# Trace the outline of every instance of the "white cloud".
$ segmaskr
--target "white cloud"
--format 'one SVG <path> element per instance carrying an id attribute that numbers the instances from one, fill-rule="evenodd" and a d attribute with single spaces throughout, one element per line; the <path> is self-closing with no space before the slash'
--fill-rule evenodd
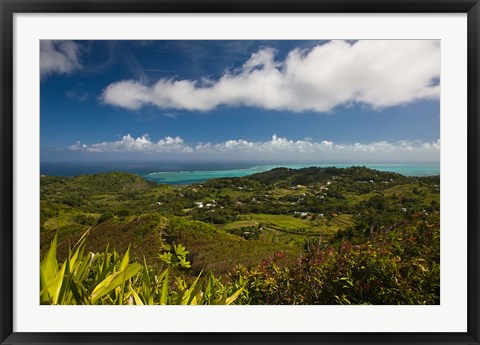
<path id="1" fill-rule="evenodd" d="M 41 77 L 56 73 L 61 74 L 71 74 L 74 70 L 82 68 L 79 60 L 79 45 L 71 41 L 63 41 L 41 40 L 40 43 L 40 71 Z"/>
<path id="2" fill-rule="evenodd" d="M 134 110 L 150 104 L 163 109 L 174 109 L 208 111 L 220 106 L 250 106 L 259 108 L 279 110 L 328 112 L 338 105 L 348 105 L 354 103 L 365 104 L 375 108 L 381 108 L 405 104 L 424 99 L 438 99 L 440 92 L 440 85 L 436 82 L 440 77 L 440 42 L 427 40 L 364 40 L 353 43 L 335 40 L 308 50 L 293 49 L 283 61 L 275 61 L 275 51 L 269 48 L 264 48 L 253 54 L 238 71 L 226 71 L 219 79 L 204 83 L 200 81 L 186 80 L 161 79 L 151 86 L 127 79 L 110 84 L 104 91 L 100 98 L 107 104 Z"/>
<path id="3" fill-rule="evenodd" d="M 75 144 L 70 146 L 69 149 L 73 151 L 100 152 L 182 152 L 187 153 L 192 152 L 192 149 L 184 144 L 183 140 L 179 137 L 172 137 L 168 136 L 156 142 L 152 142 L 147 134 L 144 135 L 135 139 L 129 133 L 120 140 L 112 142 L 105 142 L 88 145 L 78 142 Z"/>
<path id="4" fill-rule="evenodd" d="M 329 141 L 324 141 L 317 143 L 307 140 L 303 140 L 295 141 L 273 135 L 271 141 L 261 142 L 251 142 L 243 139 L 237 140 L 229 140 L 225 142 L 217 144 L 213 144 L 209 143 L 205 144 L 199 144 L 195 147 L 195 151 L 200 152 L 228 152 L 255 153 L 279 153 L 283 152 L 292 153 L 311 153 L 331 151 L 333 147 L 333 143 Z"/>
<path id="5" fill-rule="evenodd" d="M 318 142 L 304 139 L 296 141 L 274 135 L 271 140 L 254 142 L 242 139 L 225 141 L 220 143 L 199 143 L 192 146 L 185 144 L 182 138 L 168 136 L 156 142 L 152 141 L 147 134 L 135 139 L 129 134 L 117 141 L 97 143 L 89 145 L 78 142 L 68 148 L 73 151 L 98 152 L 149 152 L 185 154 L 189 157 L 193 156 L 220 159 L 230 159 L 234 157 L 239 160 L 256 159 L 270 160 L 275 159 L 288 159 L 343 160 L 370 161 L 374 160 L 395 161 L 419 161 L 430 162 L 439 160 L 440 148 L 440 140 L 429 142 L 424 142 L 417 140 L 406 140 L 394 142 L 385 141 L 366 143 L 340 144 L 325 140 Z"/>

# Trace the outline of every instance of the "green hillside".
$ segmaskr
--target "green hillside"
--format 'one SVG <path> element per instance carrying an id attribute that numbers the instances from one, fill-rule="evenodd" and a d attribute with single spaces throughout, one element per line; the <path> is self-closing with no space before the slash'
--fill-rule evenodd
<path id="1" fill-rule="evenodd" d="M 60 262 L 69 257 L 69 249 L 87 232 L 85 251 L 103 253 L 107 247 L 120 253 L 129 252 L 130 259 L 147 265 L 153 270 L 163 270 L 166 256 L 180 244 L 187 248 L 189 267 L 177 273 L 187 280 L 210 272 L 225 283 L 236 279 L 251 284 L 249 292 L 238 297 L 237 303 L 269 304 L 362 303 L 381 303 L 372 293 L 380 289 L 389 303 L 408 303 L 386 285 L 387 292 L 366 282 L 362 287 L 352 280 L 350 287 L 360 289 L 351 296 L 338 293 L 337 275 L 359 274 L 364 279 L 368 274 L 350 271 L 354 264 L 372 271 L 370 279 L 390 280 L 405 287 L 417 284 L 410 303 L 438 303 L 439 241 L 440 177 L 416 178 L 359 167 L 341 168 L 311 168 L 299 170 L 280 168 L 246 177 L 213 179 L 203 183 L 184 186 L 157 185 L 129 173 L 114 173 L 68 177 L 41 176 L 41 257 L 45 256 L 55 236 L 59 239 L 56 254 Z M 308 276 L 316 277 L 309 284 L 305 279 L 306 264 L 311 271 Z M 275 295 L 270 289 L 275 287 L 286 294 Z M 317 291 L 315 300 L 310 294 L 313 285 Z M 387 271 L 378 273 L 377 263 Z"/>

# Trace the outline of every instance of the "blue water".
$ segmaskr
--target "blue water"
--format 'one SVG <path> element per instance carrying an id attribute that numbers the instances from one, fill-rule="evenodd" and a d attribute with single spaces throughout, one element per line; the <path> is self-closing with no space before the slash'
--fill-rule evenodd
<path id="1" fill-rule="evenodd" d="M 344 168 L 353 166 L 359 164 L 279 164 L 277 165 L 261 165 L 248 168 L 239 169 L 204 171 L 190 171 L 168 172 L 154 172 L 142 176 L 147 179 L 158 183 L 173 184 L 184 184 L 199 183 L 213 178 L 228 177 L 241 177 L 250 175 L 256 173 L 268 171 L 274 168 L 281 167 L 285 167 L 293 169 L 297 169 L 314 166 L 319 167 L 326 167 L 335 166 L 339 168 Z M 440 174 L 440 169 L 439 165 L 414 165 L 392 164 L 362 164 L 368 168 L 382 171 L 399 173 L 406 176 L 431 176 Z"/>
<path id="2" fill-rule="evenodd" d="M 339 168 L 344 168 L 354 166 L 361 166 L 382 171 L 399 173 L 406 176 L 427 176 L 440 175 L 440 166 L 433 164 L 377 164 L 345 163 L 323 163 L 265 164 L 241 162 L 236 163 L 228 162 L 194 162 L 190 163 L 182 162 L 165 163 L 151 162 L 68 162 L 57 163 L 42 162 L 41 167 L 41 174 L 59 176 L 70 176 L 117 171 L 123 171 L 137 174 L 149 180 L 159 183 L 180 185 L 204 182 L 210 178 L 233 177 L 241 177 L 270 170 L 279 167 L 285 167 L 297 169 L 314 166 L 319 167 L 326 167 L 335 166 Z"/>

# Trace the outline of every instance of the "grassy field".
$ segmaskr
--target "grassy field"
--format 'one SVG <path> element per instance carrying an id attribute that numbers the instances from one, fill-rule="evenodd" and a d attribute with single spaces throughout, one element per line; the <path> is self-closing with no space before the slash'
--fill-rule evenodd
<path id="1" fill-rule="evenodd" d="M 216 226 L 226 231 L 234 229 L 257 226 L 263 228 L 260 232 L 259 240 L 272 244 L 288 246 L 293 251 L 300 251 L 305 240 L 313 237 L 334 235 L 337 231 L 353 225 L 352 214 L 345 214 L 339 215 L 330 219 L 319 218 L 318 220 L 311 220 L 299 218 L 289 215 L 253 214 L 239 216 L 240 220 Z"/>
<path id="2" fill-rule="evenodd" d="M 272 226 L 277 228 L 286 229 L 297 230 L 312 227 L 308 220 L 304 219 L 297 218 L 293 216 L 289 215 L 283 215 L 261 214 L 248 214 L 238 217 L 241 219 L 248 220 L 261 224 L 268 226 Z"/>
<path id="3" fill-rule="evenodd" d="M 342 214 L 332 218 L 333 219 L 319 218 L 312 220 L 295 217 L 291 215 L 254 214 L 249 214 L 238 217 L 243 220 L 226 224 L 224 229 L 229 229 L 247 226 L 263 225 L 267 227 L 290 232 L 321 233 L 333 233 L 341 229 L 343 229 L 353 224 L 352 215 L 348 214 Z"/>
<path id="4" fill-rule="evenodd" d="M 296 255 L 301 251 L 304 241 L 312 237 L 311 235 L 304 235 L 294 234 L 269 228 L 265 228 L 260 235 L 260 240 L 269 243 L 276 244 L 280 244 L 288 246 L 297 251 Z"/>
<path id="5" fill-rule="evenodd" d="M 225 230 L 228 230 L 240 228 L 252 226 L 256 226 L 259 224 L 255 221 L 251 220 L 245 220 L 241 221 L 238 221 L 219 225 L 218 227 Z"/>

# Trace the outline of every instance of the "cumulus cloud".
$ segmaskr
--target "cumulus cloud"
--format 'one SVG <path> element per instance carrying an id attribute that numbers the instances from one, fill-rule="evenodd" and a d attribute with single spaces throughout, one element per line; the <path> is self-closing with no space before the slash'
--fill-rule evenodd
<path id="1" fill-rule="evenodd" d="M 187 145 L 182 138 L 168 136 L 156 142 L 152 141 L 147 134 L 135 139 L 129 134 L 117 141 L 97 143 L 89 145 L 78 142 L 68 148 L 73 151 L 96 152 L 151 152 L 183 154 L 187 157 L 193 156 L 223 159 L 234 157 L 238 159 L 284 159 L 349 160 L 364 160 L 411 161 L 421 160 L 426 161 L 439 161 L 440 141 L 424 142 L 417 140 L 405 140 L 393 142 L 382 141 L 367 143 L 339 144 L 327 140 L 316 142 L 309 139 L 293 140 L 275 135 L 269 141 L 250 141 L 242 139 L 234 139 L 219 143 L 198 143 L 194 145 Z"/>
<path id="2" fill-rule="evenodd" d="M 227 71 L 217 80 L 210 80 L 208 84 L 201 81 L 189 80 L 159 79 L 155 84 L 146 84 L 132 80 L 123 80 L 113 83 L 106 87 L 101 96 L 104 103 L 133 110 L 139 109 L 147 105 L 165 109 L 208 111 L 220 106 L 247 106 L 275 110 L 328 112 L 337 106 L 355 103 L 365 104 L 374 108 L 382 108 L 405 104 L 424 99 L 438 99 L 440 94 L 440 42 L 435 40 L 365 40 L 354 42 L 336 40 L 305 50 L 293 49 L 282 62 L 275 59 L 276 52 L 269 48 L 262 48 L 248 59 L 239 70 Z"/>
<path id="3" fill-rule="evenodd" d="M 295 141 L 273 135 L 271 141 L 259 142 L 253 142 L 242 139 L 238 140 L 230 140 L 217 144 L 213 144 L 209 143 L 196 145 L 195 150 L 197 152 L 230 152 L 253 153 L 279 153 L 283 152 L 292 153 L 312 153 L 330 151 L 333 149 L 334 144 L 330 141 L 324 141 L 317 143 L 307 140 L 301 140 Z"/>
<path id="4" fill-rule="evenodd" d="M 179 137 L 172 137 L 168 136 L 156 142 L 151 141 L 148 134 L 142 136 L 134 139 L 129 133 L 117 141 L 109 142 L 104 142 L 87 145 L 80 142 L 70 146 L 69 149 L 73 151 L 100 152 L 182 152 L 187 153 L 192 152 L 192 149 L 184 144 L 183 140 Z"/>
<path id="5" fill-rule="evenodd" d="M 56 73 L 59 74 L 69 74 L 76 70 L 81 68 L 81 65 L 79 61 L 79 45 L 71 41 L 63 41 L 41 40 L 40 43 L 40 71 L 41 77 Z"/>

